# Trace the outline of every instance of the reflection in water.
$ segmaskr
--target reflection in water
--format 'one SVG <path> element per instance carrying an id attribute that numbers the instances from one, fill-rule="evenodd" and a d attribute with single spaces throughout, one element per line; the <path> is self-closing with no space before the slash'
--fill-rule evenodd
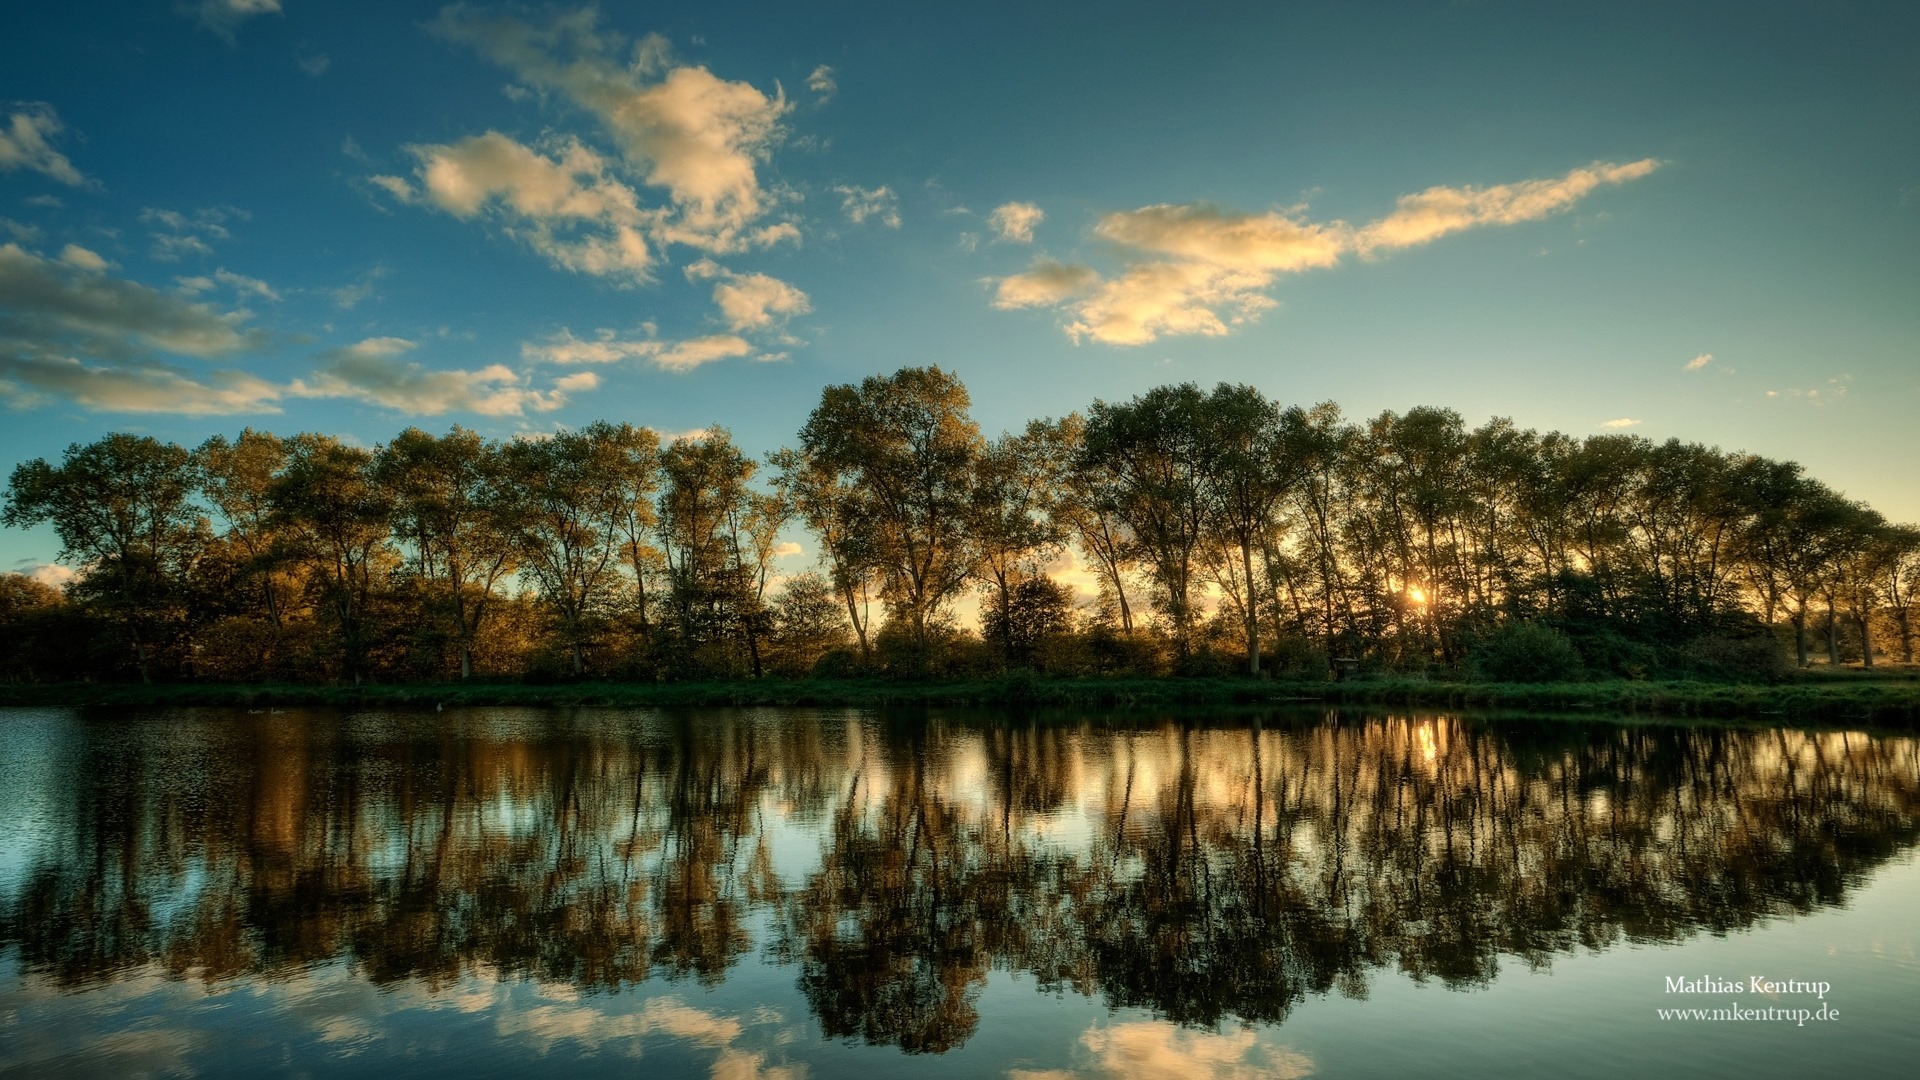
<path id="1" fill-rule="evenodd" d="M 582 990 L 621 988 L 658 975 L 714 986 L 751 952 L 788 965 L 825 1035 L 934 1053 L 960 1046 L 976 1031 L 978 992 L 995 967 L 1183 1024 L 1279 1021 L 1308 994 L 1365 995 L 1371 974 L 1387 968 L 1461 987 L 1491 981 L 1504 954 L 1530 965 L 1624 940 L 1660 942 L 1838 902 L 1863 874 L 1915 843 L 1920 802 L 1920 741 L 1837 732 L 1533 726 L 1508 731 L 1445 718 L 1258 720 L 1229 727 L 1101 721 L 1022 723 L 785 712 L 553 713 L 490 710 L 437 716 L 179 713 L 146 722 L 92 721 L 41 771 L 57 786 L 21 870 L 0 882 L 0 948 L 18 948 L 21 966 L 64 987 L 96 986 L 157 971 L 209 985 L 345 960 L 363 980 L 449 992 L 481 973 Z M 1219 1077 L 1306 1070 L 1215 1034 L 1156 1024 L 1114 1024 L 1083 1036 L 1090 1075 L 1150 1075 L 1157 1061 L 1207 1061 Z M 704 1015 L 660 1005 L 593 1039 L 679 1031 Z M 559 1006 L 521 1016 L 531 1038 L 563 1037 L 598 1014 Z M 739 1032 L 708 1016 L 707 1041 L 725 1055 Z"/>

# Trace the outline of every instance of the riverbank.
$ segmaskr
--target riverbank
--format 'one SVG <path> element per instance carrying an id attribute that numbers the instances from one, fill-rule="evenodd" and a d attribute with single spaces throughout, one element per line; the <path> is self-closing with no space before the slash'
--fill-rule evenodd
<path id="1" fill-rule="evenodd" d="M 1332 704 L 1622 714 L 1646 716 L 1865 723 L 1902 728 L 1920 727 L 1920 679 L 1909 673 L 1885 677 L 1841 674 L 1806 675 L 1772 685 L 1675 681 L 1611 681 L 1535 684 L 1455 682 L 1401 678 L 1362 679 L 1344 683 L 1271 681 L 1244 678 L 1166 679 L 1045 678 L 1017 674 L 989 679 L 936 682 L 881 680 L 814 680 L 699 683 L 590 682 L 546 684 L 507 682 L 345 686 L 289 684 L 135 684 L 85 683 L 0 685 L 0 705 L 119 706 L 380 706 L 418 708 L 490 705 L 545 706 L 1062 706 Z"/>

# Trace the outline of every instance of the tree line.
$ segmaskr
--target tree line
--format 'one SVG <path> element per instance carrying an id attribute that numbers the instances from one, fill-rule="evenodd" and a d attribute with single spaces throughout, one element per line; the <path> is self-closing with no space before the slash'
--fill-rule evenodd
<path id="1" fill-rule="evenodd" d="M 754 460 L 719 427 L 663 444 L 649 428 L 603 422 L 537 439 L 490 440 L 457 426 L 442 436 L 411 428 L 370 450 L 321 434 L 215 436 L 194 449 L 120 433 L 15 468 L 0 513 L 8 527 L 52 526 L 76 578 L 62 591 L 14 574 L 0 579 L 0 645 L 12 680 L 83 678 L 421 680 L 485 677 L 674 679 L 857 674 L 958 675 L 1017 669 L 1062 673 L 1261 673 L 1321 677 L 1334 657 L 1391 670 L 1453 670 L 1506 679 L 1682 674 L 1765 675 L 1822 649 L 1829 663 L 1912 655 L 1920 534 L 1844 497 L 1791 463 L 1674 440 L 1532 432 L 1499 417 L 1470 430 L 1453 410 L 1422 407 L 1351 422 L 1332 404 L 1286 408 L 1248 385 L 1172 385 L 988 439 L 972 419 L 965 386 L 939 367 L 911 368 L 825 389 L 794 444 Z M 779 565 L 797 531 L 810 537 L 816 567 L 790 575 Z M 1072 567 L 1096 584 L 1089 604 L 1059 579 Z M 978 629 L 960 625 L 957 609 L 977 597 Z"/>

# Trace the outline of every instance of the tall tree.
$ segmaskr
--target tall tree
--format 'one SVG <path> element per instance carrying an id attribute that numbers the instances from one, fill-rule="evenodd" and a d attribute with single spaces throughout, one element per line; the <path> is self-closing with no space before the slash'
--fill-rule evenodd
<path id="1" fill-rule="evenodd" d="M 614 426 L 598 422 L 578 431 L 561 431 L 546 439 L 517 441 L 504 446 L 503 459 L 510 494 L 503 513 L 514 529 L 521 574 L 532 582 L 557 624 L 575 676 L 585 674 L 585 648 L 608 606 L 615 577 L 621 519 L 628 511 L 622 477 L 627 466 L 621 437 Z"/>
<path id="2" fill-rule="evenodd" d="M 163 633 L 205 534 L 204 519 L 190 500 L 195 486 L 190 454 L 181 447 L 143 436 L 115 433 L 88 445 L 70 444 L 59 466 L 36 458 L 13 469 L 0 518 L 9 527 L 25 528 L 50 522 L 61 542 L 60 561 L 83 567 L 85 582 L 128 637 L 142 682 L 151 682 L 150 644 Z"/>
<path id="3" fill-rule="evenodd" d="M 506 495 L 501 447 L 458 425 L 441 438 L 410 427 L 377 453 L 372 475 L 391 495 L 394 532 L 412 551 L 411 570 L 427 587 L 458 654 L 461 679 L 472 678 L 474 646 L 501 583 L 514 572 L 514 533 L 504 515 Z"/>
<path id="4" fill-rule="evenodd" d="M 1157 388 L 1122 405 L 1095 401 L 1090 412 L 1078 462 L 1081 471 L 1095 478 L 1094 499 L 1114 510 L 1136 538 L 1146 562 L 1182 664 L 1190 660 L 1195 619 L 1193 600 L 1195 563 L 1204 532 L 1205 500 L 1202 476 L 1204 396 L 1193 383 Z"/>
<path id="5" fill-rule="evenodd" d="M 1238 565 L 1219 575 L 1224 595 L 1236 599 L 1241 611 L 1250 674 L 1259 674 L 1260 641 L 1256 582 L 1253 565 L 1255 551 L 1269 551 L 1280 526 L 1280 508 L 1293 484 L 1294 463 L 1288 460 L 1279 409 L 1254 387 L 1222 383 L 1201 403 L 1199 417 L 1201 462 L 1200 485 L 1208 529 Z"/>
<path id="6" fill-rule="evenodd" d="M 272 483 L 269 495 L 274 524 L 297 558 L 309 564 L 322 597 L 322 609 L 330 614 L 338 635 L 344 673 L 355 686 L 366 678 L 369 607 L 394 558 L 388 539 L 393 506 L 391 492 L 373 478 L 373 452 L 343 444 L 329 436 L 303 433 L 289 440 L 286 466 Z"/>
<path id="7" fill-rule="evenodd" d="M 858 385 L 829 386 L 800 433 L 801 453 L 831 480 L 833 489 L 858 494 L 876 562 L 885 574 L 887 593 L 896 613 L 907 621 L 913 643 L 924 659 L 928 644 L 928 627 L 972 575 L 979 556 L 968 530 L 977 464 L 985 448 L 978 426 L 970 419 L 968 393 L 957 379 L 940 369 L 907 367 L 889 376 L 871 376 Z"/>

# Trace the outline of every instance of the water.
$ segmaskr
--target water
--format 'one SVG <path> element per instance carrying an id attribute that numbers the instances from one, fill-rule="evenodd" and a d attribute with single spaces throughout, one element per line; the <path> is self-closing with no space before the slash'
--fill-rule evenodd
<path id="1" fill-rule="evenodd" d="M 628 1076 L 779 1080 L 906 1075 L 1021 1080 L 1395 1076 L 1905 1076 L 1919 1058 L 1920 742 L 1906 736 L 1745 728 L 1488 723 L 1435 714 L 1011 717 L 941 712 L 479 709 L 446 713 L 0 710 L 0 1076 Z M 1784 1019 L 1661 1020 L 1657 1010 L 1737 1005 Z"/>

